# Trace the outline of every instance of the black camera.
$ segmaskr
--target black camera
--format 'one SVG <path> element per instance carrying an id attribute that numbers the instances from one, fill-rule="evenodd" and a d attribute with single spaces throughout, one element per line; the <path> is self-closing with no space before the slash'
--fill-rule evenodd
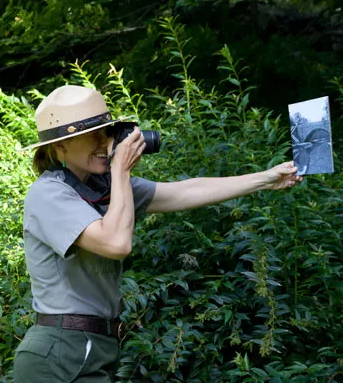
<path id="1" fill-rule="evenodd" d="M 125 139 L 129 134 L 133 132 L 135 126 L 138 126 L 136 122 L 125 122 L 121 121 L 114 124 L 106 128 L 106 133 L 107 137 L 114 137 L 113 151 L 115 148 L 115 146 Z M 144 148 L 143 154 L 147 154 L 158 153 L 160 148 L 160 136 L 158 132 L 153 130 L 142 130 L 141 133 L 143 134 L 146 145 L 145 150 Z"/>

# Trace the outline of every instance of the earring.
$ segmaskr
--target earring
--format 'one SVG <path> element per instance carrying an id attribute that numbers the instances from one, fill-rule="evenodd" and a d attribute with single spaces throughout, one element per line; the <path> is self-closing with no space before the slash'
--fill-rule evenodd
<path id="1" fill-rule="evenodd" d="M 62 164 L 63 168 L 67 167 L 66 166 L 66 161 L 64 159 Z"/>

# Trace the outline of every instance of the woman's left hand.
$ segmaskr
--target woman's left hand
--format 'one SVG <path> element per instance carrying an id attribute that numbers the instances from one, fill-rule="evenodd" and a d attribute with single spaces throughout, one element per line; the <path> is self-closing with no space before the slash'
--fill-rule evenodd
<path id="1" fill-rule="evenodd" d="M 281 189 L 294 186 L 297 182 L 301 182 L 304 178 L 301 176 L 296 176 L 295 174 L 298 169 L 294 165 L 293 161 L 285 162 L 274 167 L 264 172 L 267 176 L 266 183 L 266 189 L 275 190 Z"/>

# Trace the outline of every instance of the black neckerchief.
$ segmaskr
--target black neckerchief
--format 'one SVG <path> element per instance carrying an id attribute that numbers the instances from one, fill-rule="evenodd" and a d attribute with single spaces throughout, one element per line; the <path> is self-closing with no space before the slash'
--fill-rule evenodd
<path id="1" fill-rule="evenodd" d="M 84 200 L 91 206 L 97 210 L 103 216 L 106 210 L 104 207 L 108 205 L 110 201 L 111 183 L 111 177 L 109 171 L 103 175 L 91 175 L 86 184 L 80 180 L 68 169 L 64 167 L 60 166 L 54 166 L 48 169 L 53 172 L 53 171 L 60 170 L 64 172 L 65 178 L 64 182 L 73 188 L 80 196 Z"/>

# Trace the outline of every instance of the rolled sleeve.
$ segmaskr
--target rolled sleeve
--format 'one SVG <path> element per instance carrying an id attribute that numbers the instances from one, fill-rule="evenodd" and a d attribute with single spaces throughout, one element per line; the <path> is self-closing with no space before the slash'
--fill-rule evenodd
<path id="1" fill-rule="evenodd" d="M 156 188 L 156 182 L 148 180 L 143 178 L 137 177 L 133 177 L 131 180 L 132 189 L 134 198 L 135 212 L 136 217 L 143 215 L 146 211 L 147 208 L 151 202 L 154 196 Z"/>

